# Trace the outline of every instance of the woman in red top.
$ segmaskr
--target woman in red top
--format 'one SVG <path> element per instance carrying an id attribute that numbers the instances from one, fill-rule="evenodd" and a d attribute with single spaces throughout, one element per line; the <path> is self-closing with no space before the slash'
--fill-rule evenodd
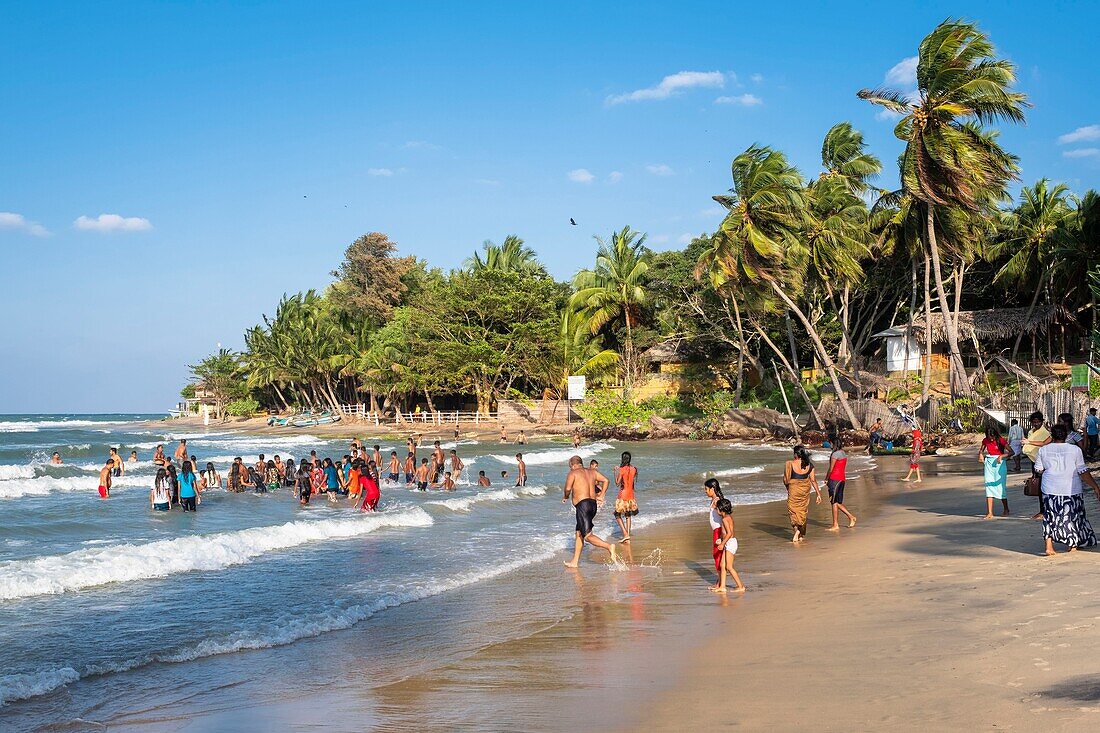
<path id="1" fill-rule="evenodd" d="M 979 451 L 979 460 L 983 462 L 986 493 L 987 513 L 984 518 L 989 519 L 993 518 L 993 511 L 994 499 L 1000 499 L 1003 506 L 1002 516 L 1009 516 L 1009 508 L 1006 491 L 1007 487 L 1007 470 L 1008 446 L 1006 440 L 1002 438 L 996 428 L 991 427 L 987 429 Z"/>
<path id="2" fill-rule="evenodd" d="M 380 490 L 378 481 L 377 464 L 371 459 L 361 474 L 359 479 L 362 493 L 364 497 L 361 507 L 362 511 L 375 511 L 380 497 Z"/>
<path id="3" fill-rule="evenodd" d="M 614 515 L 623 535 L 620 542 L 625 543 L 630 542 L 632 517 L 638 514 L 638 508 L 635 496 L 635 484 L 637 476 L 637 469 L 631 465 L 632 457 L 629 452 L 623 452 L 621 456 L 621 465 L 615 469 L 615 480 L 619 490 L 615 505 Z"/>
<path id="4" fill-rule="evenodd" d="M 832 524 L 828 529 L 832 531 L 839 531 L 838 515 L 842 513 L 848 518 L 848 528 L 854 527 L 856 523 L 856 518 L 843 504 L 846 478 L 846 465 L 848 457 L 843 448 L 842 439 L 838 437 L 834 442 L 827 475 L 827 484 L 832 510 Z"/>

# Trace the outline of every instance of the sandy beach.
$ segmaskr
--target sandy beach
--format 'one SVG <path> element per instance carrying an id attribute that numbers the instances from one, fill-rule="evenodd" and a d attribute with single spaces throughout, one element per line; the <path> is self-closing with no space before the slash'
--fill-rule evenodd
<path id="1" fill-rule="evenodd" d="M 1016 517 L 982 520 L 983 495 L 975 461 L 961 458 L 929 460 L 924 485 L 901 484 L 904 459 L 879 459 L 879 468 L 851 486 L 849 506 L 861 517 L 856 529 L 827 533 L 827 503 L 811 509 L 809 542 L 791 547 L 782 503 L 749 506 L 736 512 L 742 550 L 737 563 L 750 592 L 719 598 L 705 589 L 712 577 L 705 517 L 667 522 L 636 534 L 630 570 L 609 573 L 592 554 L 577 574 L 548 562 L 530 572 L 529 591 L 511 600 L 519 607 L 537 605 L 544 584 L 573 586 L 571 616 L 425 666 L 390 684 L 325 687 L 309 697 L 173 720 L 170 730 L 495 730 L 505 731 L 742 729 L 747 730 L 1079 730 L 1100 713 L 1094 651 L 1100 638 L 1094 604 L 1100 579 L 1094 550 L 1044 559 L 1039 522 L 1029 521 L 1033 500 L 1015 500 Z M 431 615 L 466 612 L 490 586 L 432 599 Z M 1100 512 L 1089 498 L 1094 520 Z"/>

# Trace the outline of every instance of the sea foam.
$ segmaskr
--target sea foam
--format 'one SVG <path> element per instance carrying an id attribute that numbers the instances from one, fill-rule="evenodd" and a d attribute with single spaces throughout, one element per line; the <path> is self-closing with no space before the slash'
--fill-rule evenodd
<path id="1" fill-rule="evenodd" d="M 575 455 L 584 458 L 590 458 L 614 447 L 610 443 L 596 442 L 576 449 L 570 448 L 550 449 L 528 453 L 524 452 L 525 446 L 517 446 L 516 452 L 523 454 L 523 459 L 527 465 L 542 465 L 559 463 L 565 466 L 570 458 Z M 505 455 L 497 454 L 489 457 L 501 462 L 513 465 L 517 465 L 514 455 Z"/>
<path id="2" fill-rule="evenodd" d="M 453 511 L 469 511 L 473 505 L 481 503 L 517 500 L 523 496 L 536 496 L 545 495 L 547 488 L 543 486 L 526 486 L 524 487 L 516 487 L 478 493 L 471 496 L 459 497 L 445 500 L 426 502 L 431 505 L 444 507 Z"/>
<path id="3" fill-rule="evenodd" d="M 163 540 L 140 544 L 119 544 L 83 549 L 62 555 L 46 556 L 0 564 L 0 601 L 50 594 L 59 594 L 113 583 L 161 578 L 197 570 L 212 571 L 246 563 L 265 553 L 323 540 L 355 537 L 388 527 L 426 527 L 434 522 L 426 511 L 417 507 L 395 512 L 385 512 L 338 519 L 300 520 L 280 525 Z"/>

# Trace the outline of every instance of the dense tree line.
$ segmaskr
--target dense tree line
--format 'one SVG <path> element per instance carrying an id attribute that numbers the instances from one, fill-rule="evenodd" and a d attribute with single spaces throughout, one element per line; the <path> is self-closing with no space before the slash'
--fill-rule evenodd
<path id="1" fill-rule="evenodd" d="M 1022 122 L 1028 102 L 1014 89 L 1015 71 L 974 24 L 947 20 L 925 38 L 918 47 L 917 93 L 863 89 L 857 96 L 897 115 L 896 136 L 904 142 L 896 187 L 879 187 L 883 166 L 849 122 L 838 123 L 823 136 L 820 170 L 807 179 L 780 150 L 755 144 L 733 158 L 731 190 L 713 198 L 728 210 L 718 231 L 698 237 L 683 250 L 652 252 L 643 234 L 626 227 L 597 240 L 595 261 L 566 284 L 554 281 L 521 238 L 510 234 L 500 246 L 488 241 L 460 269 L 447 273 L 400 255 L 384 233 L 370 233 L 351 243 L 328 291 L 285 296 L 273 315 L 248 331 L 241 355 L 218 354 L 192 368 L 197 378 L 215 383 L 229 370 L 261 404 L 282 409 L 367 402 L 371 410 L 400 411 L 421 402 L 433 410 L 440 395 L 465 397 L 484 413 L 503 397 L 560 398 L 570 374 L 586 374 L 593 386 L 622 385 L 627 392 L 644 376 L 643 351 L 659 342 L 690 343 L 703 350 L 709 376 L 732 391 L 735 405 L 750 397 L 745 375 L 788 382 L 812 413 L 813 403 L 799 370 L 810 363 L 822 369 L 853 426 L 860 424 L 844 398 L 840 378 L 865 368 L 873 332 L 923 317 L 925 348 L 931 351 L 931 314 L 943 313 L 953 395 L 973 395 L 961 357 L 958 312 L 984 307 L 1060 305 L 1091 327 L 1095 319 L 1095 287 L 1100 285 L 1100 215 L 1095 191 L 1075 196 L 1064 185 L 1042 180 L 1024 188 L 1015 205 L 1006 192 L 1018 175 L 1017 158 L 999 145 L 995 122 Z M 926 365 L 923 396 L 931 389 Z"/>

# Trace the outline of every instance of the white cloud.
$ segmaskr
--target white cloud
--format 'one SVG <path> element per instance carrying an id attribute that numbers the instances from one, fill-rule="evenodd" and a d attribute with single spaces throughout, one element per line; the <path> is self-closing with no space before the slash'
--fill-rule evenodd
<path id="1" fill-rule="evenodd" d="M 764 79 L 763 74 L 755 73 L 750 76 L 751 81 L 757 84 L 763 83 Z"/>
<path id="2" fill-rule="evenodd" d="M 653 175 L 662 176 L 669 176 L 674 175 L 674 171 L 670 166 L 663 164 L 646 165 L 646 170 Z"/>
<path id="3" fill-rule="evenodd" d="M 715 104 L 731 104 L 745 106 L 752 106 L 759 105 L 763 103 L 762 99 L 750 93 L 734 96 L 721 96 L 715 99 Z"/>
<path id="4" fill-rule="evenodd" d="M 616 183 L 622 180 L 623 176 L 621 172 L 617 171 L 613 171 L 607 175 L 607 183 Z"/>
<path id="5" fill-rule="evenodd" d="M 914 56 L 903 59 L 892 67 L 885 75 L 885 82 L 904 87 L 907 89 L 917 87 L 916 72 L 919 57 Z"/>
<path id="6" fill-rule="evenodd" d="M 882 121 L 891 120 L 898 120 L 903 116 L 902 114 L 886 108 L 884 108 L 875 113 L 875 119 Z"/>
<path id="7" fill-rule="evenodd" d="M 436 150 L 442 149 L 442 146 L 423 140 L 413 140 L 405 143 L 403 147 L 407 149 Z"/>
<path id="8" fill-rule="evenodd" d="M 0 212 L 0 229 L 11 229 L 23 231 L 33 236 L 42 237 L 49 236 L 50 232 L 40 224 L 26 219 L 23 215 L 11 212 Z"/>
<path id="9" fill-rule="evenodd" d="M 1077 158 L 1100 157 L 1100 148 L 1081 148 L 1079 149 L 1067 150 L 1063 152 L 1063 156 L 1069 158 Z"/>
<path id="10" fill-rule="evenodd" d="M 97 231 L 103 233 L 121 231 L 132 232 L 149 230 L 153 228 L 151 223 L 148 219 L 139 217 L 123 217 L 117 214 L 101 214 L 95 218 L 82 215 L 75 220 L 73 225 L 76 229 L 88 231 Z"/>
<path id="11" fill-rule="evenodd" d="M 567 177 L 574 182 L 586 184 L 590 183 L 594 180 L 595 176 L 586 169 L 581 168 L 568 171 Z"/>
<path id="12" fill-rule="evenodd" d="M 1089 141 L 1100 140 L 1100 125 L 1089 125 L 1078 128 L 1072 132 L 1059 136 L 1057 140 L 1059 144 L 1065 144 Z"/>
<path id="13" fill-rule="evenodd" d="M 488 186 L 499 186 L 501 182 L 499 180 L 483 178 L 476 178 L 471 181 L 476 184 Z"/>
<path id="14" fill-rule="evenodd" d="M 370 168 L 366 171 L 368 175 L 378 177 L 389 177 L 394 175 L 394 171 L 389 168 Z"/>
<path id="15" fill-rule="evenodd" d="M 607 105 L 612 105 L 627 102 L 667 99 L 687 89 L 703 87 L 708 88 L 720 88 L 724 86 L 727 77 L 721 72 L 682 71 L 665 77 L 655 86 L 636 90 L 625 94 L 609 96 L 606 100 Z"/>
<path id="16" fill-rule="evenodd" d="M 670 237 L 667 235 L 661 234 L 650 237 L 650 241 L 656 244 L 666 244 L 670 241 Z"/>
<path id="17" fill-rule="evenodd" d="M 678 244 L 685 245 L 690 244 L 693 239 L 694 239 L 694 235 L 688 233 L 684 233 L 679 236 L 676 240 Z"/>

